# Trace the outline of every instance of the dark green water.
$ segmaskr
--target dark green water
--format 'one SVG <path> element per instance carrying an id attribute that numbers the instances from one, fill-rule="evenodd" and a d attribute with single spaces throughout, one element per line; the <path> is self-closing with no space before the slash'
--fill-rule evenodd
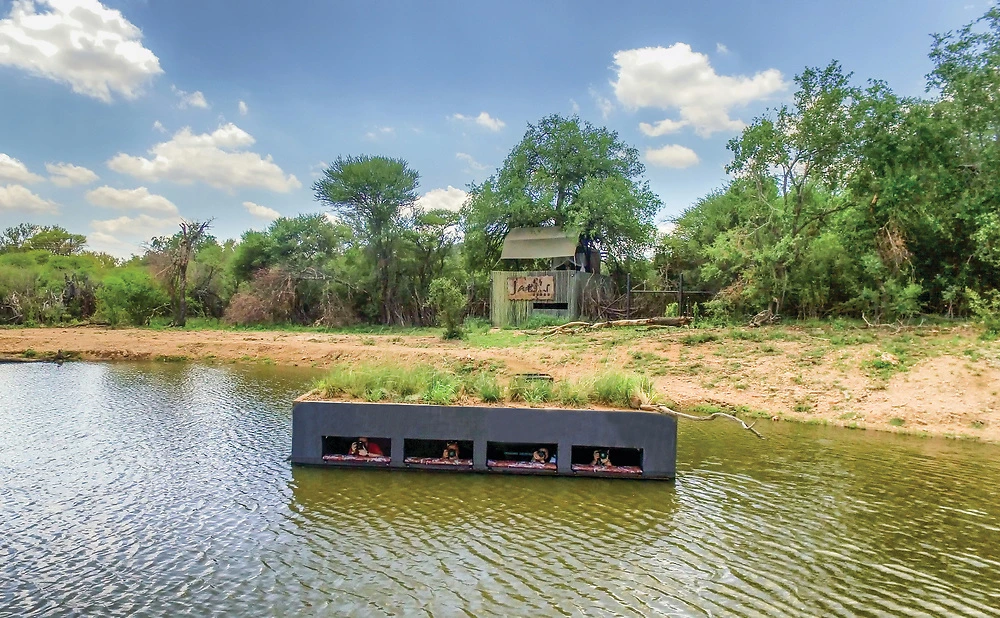
<path id="1" fill-rule="evenodd" d="M 605 615 L 1000 616 L 1000 447 L 785 424 L 765 424 L 766 442 L 723 424 L 681 424 L 678 481 L 671 483 L 291 468 L 285 459 L 290 449 L 290 401 L 311 377 L 308 373 L 195 366 L 78 363 L 63 365 L 0 366 L 0 616 L 266 616 L 270 615 L 375 616 Z"/>

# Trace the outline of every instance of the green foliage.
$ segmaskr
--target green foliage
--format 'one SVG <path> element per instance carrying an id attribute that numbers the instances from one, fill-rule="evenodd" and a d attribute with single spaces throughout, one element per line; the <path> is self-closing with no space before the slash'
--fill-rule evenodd
<path id="1" fill-rule="evenodd" d="M 983 325 L 985 329 L 985 336 L 993 338 L 1000 334 L 1000 290 L 988 290 L 981 295 L 974 290 L 966 288 L 965 294 L 972 313 Z"/>
<path id="2" fill-rule="evenodd" d="M 486 403 L 495 403 L 503 401 L 505 395 L 504 390 L 497 378 L 495 374 L 487 372 L 480 372 L 473 377 L 469 385 L 472 393 L 479 397 L 480 400 Z"/>
<path id="3" fill-rule="evenodd" d="M 585 407 L 590 401 L 593 385 L 584 381 L 561 381 L 556 384 L 554 396 L 557 401 L 564 407 L 576 408 Z"/>
<path id="4" fill-rule="evenodd" d="M 601 250 L 602 254 L 620 264 L 639 258 L 651 242 L 655 231 L 652 219 L 662 204 L 643 179 L 644 169 L 637 150 L 621 141 L 616 132 L 577 119 L 551 115 L 530 126 L 521 141 L 510 153 L 499 171 L 482 184 L 472 186 L 469 199 L 462 210 L 467 259 L 472 270 L 489 270 L 498 261 L 502 239 L 514 227 L 555 225 L 579 231 L 583 242 Z"/>
<path id="5" fill-rule="evenodd" d="M 458 372 L 445 371 L 426 364 L 408 364 L 391 361 L 367 361 L 336 364 L 325 377 L 315 383 L 314 390 L 318 396 L 325 398 L 344 398 L 371 401 L 409 401 L 447 405 L 469 399 L 489 403 L 516 402 L 538 405 L 557 403 L 566 407 L 584 407 L 592 403 L 619 408 L 634 408 L 639 402 L 656 400 L 650 379 L 640 375 L 611 371 L 578 380 L 551 380 L 514 375 L 505 388 L 493 368 L 462 367 Z"/>
<path id="6" fill-rule="evenodd" d="M 697 332 L 685 336 L 681 339 L 681 343 L 686 346 L 691 346 L 718 341 L 719 337 L 716 334 L 708 332 Z"/>
<path id="7" fill-rule="evenodd" d="M 598 376 L 594 381 L 591 399 L 597 403 L 609 406 L 627 408 L 636 407 L 635 403 L 638 398 L 653 399 L 653 385 L 648 377 L 614 371 L 609 371 Z"/>
<path id="8" fill-rule="evenodd" d="M 384 157 L 363 155 L 354 157 L 338 157 L 313 186 L 315 198 L 328 207 L 349 226 L 358 239 L 363 241 L 364 252 L 375 271 L 377 283 L 375 301 L 380 310 L 381 321 L 387 324 L 392 322 L 392 313 L 399 301 L 397 293 L 400 270 L 395 256 L 407 228 L 411 225 L 409 213 L 417 198 L 418 173 L 403 160 Z"/>
<path id="9" fill-rule="evenodd" d="M 462 324 L 461 320 L 466 306 L 466 297 L 454 283 L 447 279 L 439 278 L 431 282 L 428 295 L 428 303 L 434 307 L 439 324 L 445 328 L 444 338 L 449 339 L 457 339 L 463 336 Z"/>
<path id="10" fill-rule="evenodd" d="M 126 323 L 137 326 L 147 325 L 152 317 L 163 310 L 169 304 L 169 297 L 158 287 L 153 279 L 146 273 L 134 270 L 125 270 L 117 274 L 105 278 L 97 292 L 98 315 L 112 326 L 119 326 Z"/>
<path id="11" fill-rule="evenodd" d="M 73 234 L 60 226 L 40 226 L 28 223 L 24 223 L 6 229 L 0 235 L 0 253 L 39 251 L 44 251 L 52 254 L 66 256 L 79 254 L 83 249 L 86 243 L 86 237 L 79 234 Z"/>
<path id="12" fill-rule="evenodd" d="M 511 380 L 509 387 L 510 396 L 512 401 L 520 401 L 531 404 L 540 404 L 549 402 L 554 400 L 555 396 L 552 381 L 544 379 L 538 379 L 517 377 Z"/>

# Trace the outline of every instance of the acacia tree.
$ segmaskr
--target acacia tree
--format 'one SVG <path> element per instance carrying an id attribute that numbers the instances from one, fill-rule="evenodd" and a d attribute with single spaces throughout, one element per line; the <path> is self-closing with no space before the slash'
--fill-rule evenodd
<path id="1" fill-rule="evenodd" d="M 386 324 L 402 320 L 399 310 L 395 284 L 399 270 L 394 254 L 412 215 L 417 196 L 419 174 L 403 160 L 377 156 L 338 157 L 313 186 L 315 198 L 327 206 L 345 223 L 351 228 L 372 263 L 378 289 L 376 301 L 380 308 L 381 321 Z"/>
<path id="2" fill-rule="evenodd" d="M 23 251 L 44 250 L 57 255 L 75 255 L 82 252 L 87 240 L 84 235 L 70 233 L 64 228 L 60 226 L 43 226 L 27 223 L 22 223 L 4 230 L 0 235 L 0 253 Z"/>
<path id="3" fill-rule="evenodd" d="M 489 269 L 498 260 L 503 239 L 511 228 L 526 226 L 561 226 L 579 231 L 583 242 L 600 250 L 602 254 L 619 263 L 639 257 L 655 236 L 653 219 L 662 204 L 642 177 L 645 171 L 637 150 L 620 140 L 616 132 L 581 121 L 575 116 L 568 118 L 552 114 L 529 126 L 520 143 L 511 151 L 500 170 L 483 183 L 471 187 L 471 194 L 462 211 L 466 253 L 475 269 Z"/>

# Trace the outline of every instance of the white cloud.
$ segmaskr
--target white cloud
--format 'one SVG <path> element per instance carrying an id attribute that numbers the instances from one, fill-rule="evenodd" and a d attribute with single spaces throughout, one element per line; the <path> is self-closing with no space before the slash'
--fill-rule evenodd
<path id="1" fill-rule="evenodd" d="M 11 184 L 6 186 L 0 186 L 0 211 L 21 211 L 37 213 L 55 213 L 59 205 L 49 200 L 44 199 L 33 193 L 23 185 Z"/>
<path id="2" fill-rule="evenodd" d="M 172 230 L 181 221 L 180 217 L 157 218 L 146 214 L 141 214 L 135 217 L 123 216 L 108 220 L 94 220 L 90 222 L 90 226 L 95 232 L 115 237 L 121 240 L 120 235 L 146 241 L 154 236 L 160 235 Z"/>
<path id="3" fill-rule="evenodd" d="M 240 100 L 238 104 L 238 111 L 241 116 L 247 116 L 249 109 L 247 103 L 244 101 Z"/>
<path id="4" fill-rule="evenodd" d="M 677 226 L 675 222 L 669 221 L 661 221 L 656 224 L 658 232 L 663 235 L 671 235 Z"/>
<path id="5" fill-rule="evenodd" d="M 571 108 L 571 112 L 574 114 L 578 114 L 580 111 L 580 107 L 578 103 L 573 99 L 570 99 Z"/>
<path id="6" fill-rule="evenodd" d="M 778 69 L 768 69 L 751 76 L 727 76 L 717 74 L 705 54 L 694 52 L 688 44 L 677 43 L 667 48 L 653 47 L 620 51 L 613 56 L 617 69 L 617 80 L 612 83 L 618 101 L 631 109 L 648 107 L 679 111 L 680 119 L 663 126 L 691 126 L 700 136 L 707 137 L 718 131 L 738 131 L 746 125 L 740 120 L 729 117 L 731 110 L 768 97 L 787 88 L 787 84 Z"/>
<path id="7" fill-rule="evenodd" d="M 168 141 L 157 144 L 149 150 L 150 158 L 119 153 L 106 163 L 111 170 L 154 183 L 164 179 L 187 185 L 199 181 L 217 188 L 231 190 L 237 187 L 259 187 L 278 192 L 286 192 L 302 187 L 300 182 L 293 174 L 285 175 L 281 168 L 273 162 L 269 155 L 262 158 L 259 154 L 245 150 L 256 142 L 252 136 L 230 122 L 211 133 L 195 134 L 187 127 L 180 130 Z"/>
<path id="8" fill-rule="evenodd" d="M 272 221 L 281 217 L 280 213 L 271 208 L 259 205 L 249 201 L 245 201 L 242 205 L 252 216 L 262 219 Z"/>
<path id="9" fill-rule="evenodd" d="M 7 17 L 0 21 L 0 65 L 12 66 L 49 79 L 70 85 L 72 91 L 110 103 L 113 92 L 127 99 L 135 99 L 149 80 L 163 72 L 154 53 L 141 44 L 141 30 L 125 19 L 120 11 L 108 8 L 96 0 L 15 0 Z"/>
<path id="10" fill-rule="evenodd" d="M 699 163 L 699 159 L 696 153 L 689 148 L 679 145 L 673 144 L 654 149 L 652 148 L 646 150 L 645 157 L 647 162 L 651 165 L 662 167 L 677 168 L 686 168 L 695 165 Z"/>
<path id="11" fill-rule="evenodd" d="M 311 165 L 309 169 L 310 175 L 314 178 L 318 178 L 322 176 L 324 171 L 329 168 L 329 164 L 324 161 L 319 161 L 318 163 Z"/>
<path id="12" fill-rule="evenodd" d="M 95 251 L 103 251 L 121 258 L 142 252 L 141 245 L 156 236 L 169 235 L 176 231 L 181 220 L 180 216 L 157 217 L 146 214 L 141 214 L 135 217 L 124 216 L 107 220 L 92 220 L 89 225 L 93 231 L 87 235 L 89 247 Z"/>
<path id="13" fill-rule="evenodd" d="M 100 232 L 87 233 L 87 245 L 89 250 L 100 253 L 107 253 L 117 257 L 124 258 L 136 254 L 140 252 L 140 248 L 137 244 L 125 242 L 108 234 Z"/>
<path id="14" fill-rule="evenodd" d="M 466 163 L 472 170 L 481 171 L 487 169 L 487 166 L 482 164 L 477 161 L 470 155 L 466 153 L 462 152 L 456 153 L 456 158 Z"/>
<path id="15" fill-rule="evenodd" d="M 456 212 L 461 208 L 467 197 L 467 193 L 463 190 L 450 186 L 445 189 L 440 188 L 429 191 L 416 200 L 416 205 L 426 211 L 438 209 L 443 209 Z"/>
<path id="16" fill-rule="evenodd" d="M 730 53 L 730 51 L 726 45 L 722 43 L 716 43 L 716 52 L 722 55 L 726 55 Z"/>
<path id="17" fill-rule="evenodd" d="M 65 163 L 46 163 L 45 168 L 50 175 L 49 180 L 58 187 L 66 188 L 78 185 L 84 185 L 92 183 L 99 179 L 98 175 L 88 168 Z"/>
<path id="18" fill-rule="evenodd" d="M 607 119 L 615 108 L 614 103 L 607 98 L 603 96 L 595 89 L 591 88 L 589 92 L 595 103 L 602 115 L 602 119 Z"/>
<path id="19" fill-rule="evenodd" d="M 457 113 L 451 117 L 456 120 L 472 122 L 493 132 L 498 132 L 507 125 L 506 123 L 498 118 L 491 117 L 489 113 L 483 111 L 477 116 L 468 116 Z"/>
<path id="20" fill-rule="evenodd" d="M 687 125 L 685 122 L 669 119 L 665 119 L 652 124 L 642 122 L 639 126 L 642 133 L 648 136 L 657 137 L 678 131 Z"/>
<path id="21" fill-rule="evenodd" d="M 381 137 L 390 137 L 395 135 L 395 127 L 375 127 L 374 131 L 370 131 L 365 134 L 365 138 L 371 140 L 375 140 Z"/>
<path id="22" fill-rule="evenodd" d="M 168 215 L 178 215 L 178 209 L 171 201 L 162 196 L 150 193 L 146 187 L 139 187 L 135 189 L 116 189 L 109 186 L 102 186 L 87 193 L 85 197 L 88 202 L 96 206 L 120 210 L 135 210 Z"/>
<path id="23" fill-rule="evenodd" d="M 163 124 L 158 120 L 156 120 L 153 124 L 153 129 L 161 133 L 165 134 L 167 131 Z"/>
<path id="24" fill-rule="evenodd" d="M 210 106 L 202 92 L 198 91 L 191 93 L 178 89 L 174 84 L 170 88 L 179 99 L 178 107 L 182 109 L 192 107 L 204 109 L 208 109 Z"/>
<path id="25" fill-rule="evenodd" d="M 0 180 L 4 180 L 19 183 L 30 184 L 40 182 L 45 179 L 41 176 L 33 173 L 29 171 L 24 163 L 17 159 L 0 152 Z"/>

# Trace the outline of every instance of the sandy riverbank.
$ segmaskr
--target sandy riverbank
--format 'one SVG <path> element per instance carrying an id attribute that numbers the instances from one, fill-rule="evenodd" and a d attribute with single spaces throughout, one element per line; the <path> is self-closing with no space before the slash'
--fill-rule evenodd
<path id="1" fill-rule="evenodd" d="M 838 329 L 832 326 L 811 328 L 790 326 L 757 330 L 731 329 L 622 330 L 546 338 L 512 331 L 477 333 L 464 342 L 444 342 L 432 329 L 423 334 L 338 334 L 309 332 L 204 330 L 184 331 L 83 327 L 0 330 L 0 355 L 10 357 L 48 357 L 60 350 L 66 355 L 86 360 L 195 360 L 213 362 L 248 362 L 321 367 L 364 358 L 396 358 L 406 361 L 450 365 L 471 360 L 500 363 L 508 373 L 545 372 L 560 378 L 587 375 L 605 366 L 649 374 L 661 394 L 685 408 L 737 408 L 741 415 L 824 423 L 851 427 L 1000 441 L 1000 344 L 980 340 L 978 330 L 970 326 L 903 329 Z"/>

